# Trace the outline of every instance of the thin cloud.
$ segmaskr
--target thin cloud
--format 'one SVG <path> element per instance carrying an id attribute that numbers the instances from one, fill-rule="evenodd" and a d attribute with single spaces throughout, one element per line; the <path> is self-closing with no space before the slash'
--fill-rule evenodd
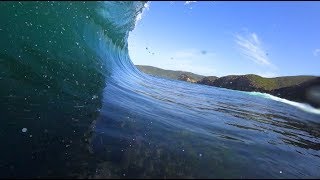
<path id="1" fill-rule="evenodd" d="M 313 55 L 316 56 L 320 56 L 320 49 L 316 49 L 313 51 Z"/>
<path id="2" fill-rule="evenodd" d="M 239 48 L 240 48 L 241 54 L 247 57 L 254 62 L 261 65 L 269 66 L 273 66 L 268 57 L 267 58 L 267 54 L 263 48 L 261 44 L 261 42 L 257 34 L 255 33 L 248 33 L 250 34 L 246 36 L 238 35 L 240 34 L 235 35 L 235 40 Z"/>

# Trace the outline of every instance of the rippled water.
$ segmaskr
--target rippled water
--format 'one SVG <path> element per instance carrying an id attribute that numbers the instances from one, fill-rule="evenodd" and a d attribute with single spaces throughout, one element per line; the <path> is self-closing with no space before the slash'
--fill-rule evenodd
<path id="1" fill-rule="evenodd" d="M 0 125 L 0 177 L 76 177 L 167 178 L 173 177 L 192 178 L 320 178 L 320 117 L 318 110 L 306 111 L 305 107 L 266 95 L 243 92 L 152 77 L 138 71 L 132 64 L 128 56 L 127 43 L 128 32 L 134 28 L 136 16 L 141 12 L 144 4 L 139 2 L 6 2 L 0 4 L 0 112 L 1 116 Z"/>
<path id="2" fill-rule="evenodd" d="M 215 178 L 219 177 L 234 178 L 252 178 L 256 177 L 263 178 L 278 178 L 319 177 L 319 130 L 318 115 L 305 112 L 295 107 L 269 99 L 253 96 L 242 92 L 176 81 L 165 80 L 147 76 L 142 76 L 143 78 L 133 81 L 127 81 L 125 87 L 113 80 L 104 90 L 105 96 L 108 94 L 118 98 L 105 98 L 100 116 L 97 121 L 94 129 L 96 133 L 93 143 L 94 148 L 97 152 L 97 156 L 108 163 L 98 173 L 104 175 L 106 168 L 108 173 L 119 170 L 118 175 L 124 174 L 131 177 L 191 177 Z"/>

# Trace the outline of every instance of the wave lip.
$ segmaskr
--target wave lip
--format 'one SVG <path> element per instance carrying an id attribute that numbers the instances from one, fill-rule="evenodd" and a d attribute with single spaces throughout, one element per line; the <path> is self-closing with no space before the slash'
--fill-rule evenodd
<path id="1" fill-rule="evenodd" d="M 280 102 L 293 106 L 299 109 L 309 113 L 316 114 L 320 115 L 320 109 L 315 108 L 311 106 L 308 104 L 292 101 L 275 96 L 266 93 L 256 92 L 246 92 L 246 93 L 251 95 L 265 98 Z"/>

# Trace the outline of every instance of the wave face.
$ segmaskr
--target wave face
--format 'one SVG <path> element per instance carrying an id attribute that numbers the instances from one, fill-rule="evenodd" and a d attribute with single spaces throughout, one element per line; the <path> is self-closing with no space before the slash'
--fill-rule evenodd
<path id="1" fill-rule="evenodd" d="M 1 116 L 0 125 L 0 177 L 16 177 L 23 178 L 34 177 L 129 178 L 168 177 L 192 178 L 313 178 L 320 177 L 320 116 L 315 113 L 309 113 L 289 104 L 236 91 L 152 77 L 138 71 L 131 62 L 128 55 L 127 40 L 128 34 L 134 27 L 137 15 L 142 11 L 145 2 L 0 2 L 0 112 Z"/>

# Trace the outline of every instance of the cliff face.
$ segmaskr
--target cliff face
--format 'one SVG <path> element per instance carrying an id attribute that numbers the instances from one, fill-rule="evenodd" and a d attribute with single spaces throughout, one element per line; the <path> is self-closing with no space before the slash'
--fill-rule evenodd
<path id="1" fill-rule="evenodd" d="M 205 77 L 199 81 L 198 81 L 195 83 L 208 85 L 210 86 L 213 86 L 214 85 L 214 81 L 218 79 L 218 77 L 214 76 L 207 76 L 209 77 Z"/>
<path id="2" fill-rule="evenodd" d="M 197 82 L 195 79 L 185 74 L 181 74 L 180 76 L 179 74 L 178 80 L 186 81 L 189 82 L 193 83 Z"/>

